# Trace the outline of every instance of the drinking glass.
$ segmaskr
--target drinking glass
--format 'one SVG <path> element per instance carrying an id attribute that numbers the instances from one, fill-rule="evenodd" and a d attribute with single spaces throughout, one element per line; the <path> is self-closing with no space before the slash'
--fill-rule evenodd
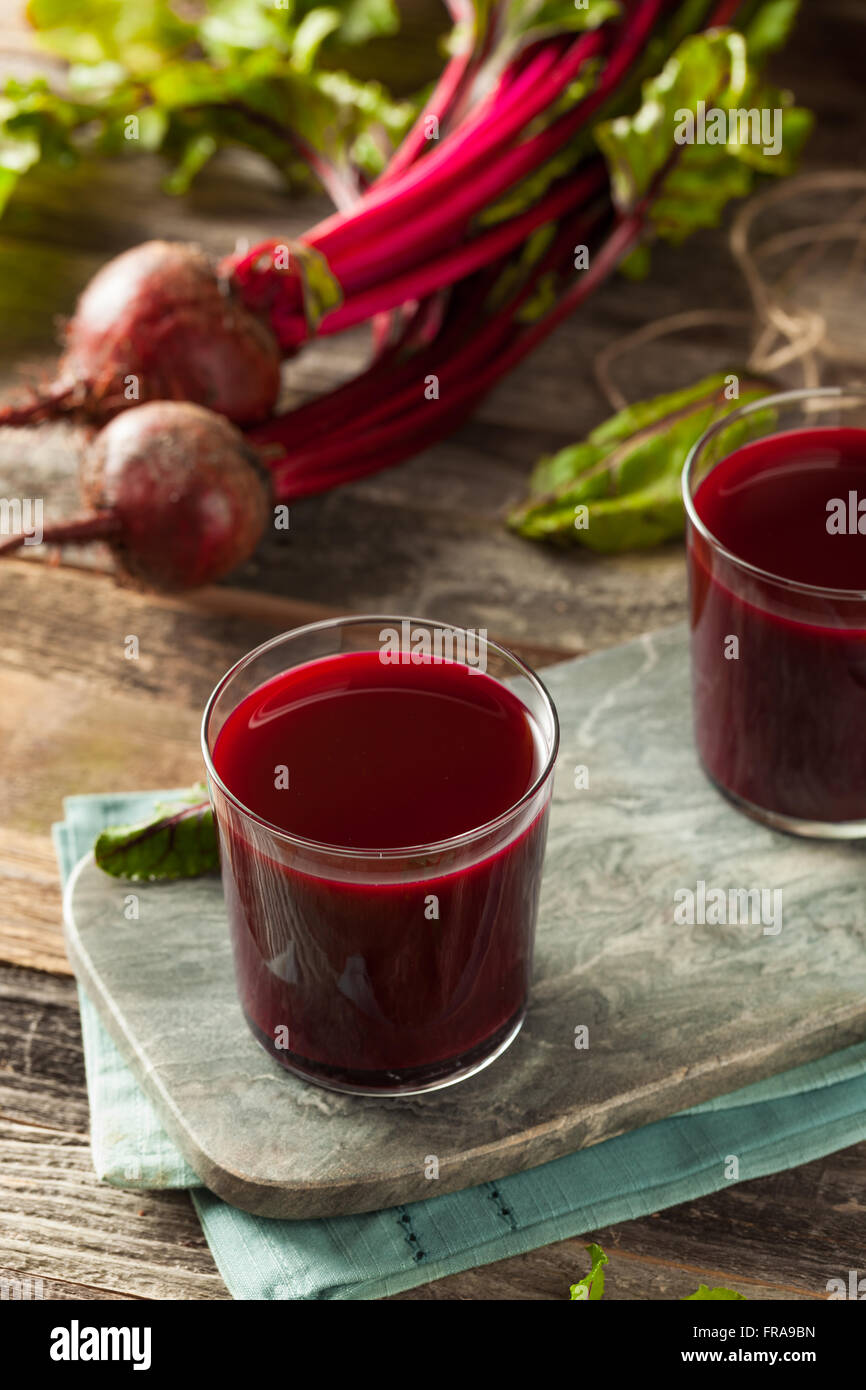
<path id="1" fill-rule="evenodd" d="M 274 638 L 243 657 L 219 682 L 204 711 L 202 738 L 210 795 L 219 837 L 222 873 L 240 1001 L 249 1027 L 262 1046 L 288 1070 L 329 1089 L 367 1094 L 407 1094 L 445 1086 L 475 1073 L 498 1057 L 519 1033 L 527 1007 L 540 880 L 558 734 L 556 709 L 536 674 L 517 657 L 486 637 L 444 624 L 404 617 L 359 616 L 314 623 Z M 353 848 L 302 838 L 272 825 L 234 795 L 214 767 L 214 747 L 228 716 L 253 689 L 291 668 L 347 652 L 376 652 L 386 629 L 428 639 L 431 649 L 481 652 L 486 677 L 504 685 L 523 705 L 536 741 L 536 774 L 524 794 L 493 820 L 441 841 L 403 847 Z M 356 807 L 363 846 L 364 805 Z M 435 901 L 435 920 L 424 908 Z"/>
<path id="2" fill-rule="evenodd" d="M 842 427 L 862 432 L 866 422 L 866 392 L 860 389 L 825 388 L 781 393 L 749 403 L 714 423 L 691 450 L 683 471 L 689 593 L 693 714 L 697 750 L 706 772 L 719 789 L 742 810 L 771 827 L 803 835 L 837 839 L 866 837 L 866 535 L 863 540 L 863 579 L 857 588 L 832 588 L 794 581 L 748 562 L 721 544 L 702 519 L 694 499 L 703 481 L 734 450 L 766 439 L 779 458 L 789 436 L 793 453 L 798 432 Z M 775 523 L 783 529 L 787 523 L 783 506 Z"/>

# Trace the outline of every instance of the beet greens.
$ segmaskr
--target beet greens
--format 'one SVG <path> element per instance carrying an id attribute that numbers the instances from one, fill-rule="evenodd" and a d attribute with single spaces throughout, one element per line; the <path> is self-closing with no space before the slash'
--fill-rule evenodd
<path id="1" fill-rule="evenodd" d="M 143 397 L 197 400 L 246 425 L 249 442 L 267 462 L 277 501 L 304 497 L 399 462 L 455 429 L 493 387 L 620 265 L 636 271 L 635 253 L 657 236 L 676 243 L 696 228 L 716 224 L 728 199 L 747 193 L 757 174 L 788 174 L 808 131 L 811 118 L 785 95 L 763 86 L 758 72 L 769 51 L 785 42 L 798 0 L 592 0 L 581 10 L 569 0 L 454 0 L 455 36 L 452 56 L 424 110 L 385 170 L 362 194 L 292 243 L 266 242 L 212 267 L 195 249 L 150 242 L 107 265 L 84 293 L 69 330 L 58 382 L 28 406 L 5 412 L 9 424 L 73 410 L 100 420 L 127 404 L 122 385 L 133 375 Z M 353 380 L 283 415 L 273 415 L 278 388 L 278 358 L 296 353 L 310 337 L 336 333 L 363 322 L 372 324 L 374 352 L 370 365 Z M 769 107 L 783 112 L 783 150 L 775 155 L 730 136 L 724 144 L 678 144 L 677 114 L 700 103 L 723 111 Z M 185 455 L 179 438 L 171 456 L 194 477 L 198 449 L 194 431 Z M 175 566 L 172 583 L 202 582 L 195 566 Z M 244 523 L 237 553 L 247 554 L 253 528 Z M 224 572 L 228 549 L 200 572 Z M 116 499 L 106 504 L 115 525 Z M 140 530 L 130 553 L 145 542 Z"/>

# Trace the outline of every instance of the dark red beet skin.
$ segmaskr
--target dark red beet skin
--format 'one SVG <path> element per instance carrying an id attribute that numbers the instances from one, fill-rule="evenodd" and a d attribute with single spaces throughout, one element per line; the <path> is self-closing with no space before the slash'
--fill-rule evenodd
<path id="1" fill-rule="evenodd" d="M 84 290 L 68 325 L 57 380 L 30 403 L 0 410 L 0 423 L 24 424 L 70 412 L 100 422 L 137 403 L 156 400 L 184 400 L 199 403 L 243 426 L 263 421 L 272 414 L 280 391 L 280 350 L 270 328 L 240 302 L 200 248 L 182 243 L 151 241 L 135 247 L 105 264 Z"/>
<path id="2" fill-rule="evenodd" d="M 153 402 L 118 416 L 100 432 L 87 454 L 81 474 L 84 501 L 96 511 L 111 511 L 121 528 L 113 546 L 120 571 L 135 581 L 164 589 L 185 589 L 208 583 L 237 567 L 253 553 L 268 521 L 268 496 L 255 456 L 237 429 L 222 417 L 189 402 Z"/>

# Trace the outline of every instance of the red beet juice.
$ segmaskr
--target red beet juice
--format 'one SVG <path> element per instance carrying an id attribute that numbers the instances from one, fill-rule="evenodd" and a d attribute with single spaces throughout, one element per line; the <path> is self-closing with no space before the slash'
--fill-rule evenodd
<path id="1" fill-rule="evenodd" d="M 455 661 L 436 659 L 389 664 L 375 651 L 352 651 L 309 661 L 276 675 L 244 697 L 229 713 L 211 750 L 214 768 L 224 787 L 249 815 L 216 798 L 224 884 L 242 1006 L 255 1036 L 284 1066 L 327 1085 L 356 1090 L 421 1089 L 468 1069 L 512 1038 L 526 1009 L 549 794 L 529 797 L 548 757 L 535 721 L 523 702 L 498 680 Z M 508 828 L 494 824 L 526 799 L 526 807 Z"/>
<path id="2" fill-rule="evenodd" d="M 709 536 L 693 525 L 688 528 L 693 685 L 696 738 L 701 759 L 714 782 L 752 809 L 769 813 L 794 829 L 866 822 L 866 600 L 866 447 L 866 429 L 822 427 L 789 431 L 749 442 L 712 467 L 693 492 L 694 508 Z"/>

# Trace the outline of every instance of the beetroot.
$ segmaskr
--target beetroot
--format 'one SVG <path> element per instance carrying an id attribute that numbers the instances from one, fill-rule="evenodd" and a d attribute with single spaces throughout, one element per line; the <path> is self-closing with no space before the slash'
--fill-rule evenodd
<path id="1" fill-rule="evenodd" d="M 44 530 L 44 542 L 69 543 L 103 538 L 111 547 L 120 579 L 163 591 L 176 591 L 215 581 L 251 557 L 269 519 L 270 502 L 265 471 L 239 431 L 221 416 L 191 403 L 157 401 L 124 412 L 104 427 L 92 442 L 81 469 L 82 494 L 91 514 Z M 24 543 L 23 535 L 0 542 L 0 553 L 12 551 Z"/>
<path id="2" fill-rule="evenodd" d="M 66 331 L 64 352 L 55 382 L 29 403 L 0 409 L 0 424 L 24 424 L 64 414 L 75 414 L 101 422 L 134 403 L 159 399 L 196 401 L 242 425 L 264 420 L 272 413 L 280 390 L 280 351 L 270 328 L 238 300 L 199 248 L 181 243 L 150 240 L 107 262 L 84 290 Z"/>

